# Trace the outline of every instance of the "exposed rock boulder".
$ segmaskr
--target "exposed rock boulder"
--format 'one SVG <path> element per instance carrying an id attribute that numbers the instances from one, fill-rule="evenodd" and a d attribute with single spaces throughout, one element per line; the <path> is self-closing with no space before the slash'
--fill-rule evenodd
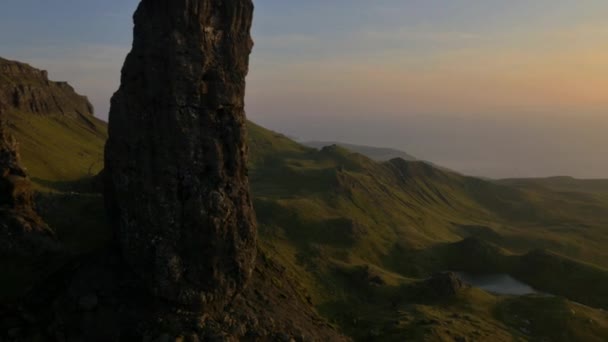
<path id="1" fill-rule="evenodd" d="M 24 169 L 21 165 L 17 142 L 8 131 L 4 119 L 4 111 L 2 103 L 0 103 L 0 255 L 34 256 L 56 249 L 53 233 L 35 211 L 31 184 Z"/>
<path id="2" fill-rule="evenodd" d="M 143 0 L 136 11 L 133 47 L 122 70 L 121 86 L 112 99 L 109 126 L 109 138 L 106 148 L 106 198 L 125 259 L 154 294 L 168 300 L 186 305 L 222 305 L 242 289 L 252 273 L 256 248 L 256 226 L 249 192 L 244 105 L 245 85 L 249 57 L 253 44 L 250 36 L 253 8 L 252 0 Z"/>
<path id="3" fill-rule="evenodd" d="M 42 115 L 62 115 L 87 119 L 93 117 L 93 107 L 86 97 L 76 94 L 73 88 L 66 82 L 54 82 L 49 80 L 47 71 L 36 69 L 27 64 L 0 58 L 0 100 L 12 108 L 22 113 L 28 113 Z"/>
<path id="4" fill-rule="evenodd" d="M 435 274 L 425 281 L 425 289 L 429 295 L 432 295 L 438 297 L 448 297 L 453 296 L 459 293 L 466 286 L 460 278 L 453 272 L 443 272 Z"/>

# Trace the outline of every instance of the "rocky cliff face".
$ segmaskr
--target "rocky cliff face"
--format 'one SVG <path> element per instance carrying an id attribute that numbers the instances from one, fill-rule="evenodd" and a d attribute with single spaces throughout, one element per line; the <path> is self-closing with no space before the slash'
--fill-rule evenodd
<path id="1" fill-rule="evenodd" d="M 0 58 L 0 102 L 5 103 L 6 111 L 5 119 L 8 123 L 9 130 L 19 142 L 23 165 L 27 167 L 30 178 L 54 182 L 86 178 L 100 171 L 103 165 L 103 149 L 106 139 L 106 124 L 93 116 L 93 109 L 87 98 L 76 93 L 72 87 L 64 82 L 54 82 L 49 80 L 46 71 L 40 70 L 23 63 Z"/>
<path id="2" fill-rule="evenodd" d="M 13 307 L 0 310 L 0 340 L 117 341 L 339 341 L 346 340 L 314 312 L 311 301 L 286 269 L 256 250 L 256 225 L 249 193 L 244 106 L 245 79 L 252 42 L 249 34 L 253 8 L 251 0 L 142 0 L 136 13 L 133 49 L 125 61 L 120 88 L 113 98 L 105 160 L 105 196 L 117 241 L 95 254 L 69 263 L 36 286 Z"/>
<path id="3" fill-rule="evenodd" d="M 125 259 L 154 294 L 176 303 L 206 307 L 223 305 L 244 287 L 254 268 L 256 245 L 256 226 L 250 198 L 246 164 L 247 158 L 244 105 L 245 84 L 249 55 L 253 44 L 249 33 L 252 20 L 253 5 L 250 0 L 143 0 L 134 16 L 135 23 L 133 47 L 122 70 L 121 87 L 113 97 L 109 125 L 109 138 L 106 148 L 107 201 Z"/>
<path id="4" fill-rule="evenodd" d="M 86 118 L 93 115 L 93 108 L 86 97 L 76 94 L 73 88 L 66 82 L 55 82 L 48 80 L 48 72 L 33 68 L 27 64 L 0 58 L 0 99 L 10 107 L 22 113 L 29 113 L 41 115 L 61 115 Z"/>
<path id="5" fill-rule="evenodd" d="M 8 131 L 4 117 L 4 110 L 2 102 L 0 102 L 0 255 L 8 255 L 29 256 L 38 255 L 56 249 L 52 232 L 34 210 L 33 195 L 30 182 L 24 169 L 21 165 L 17 142 Z"/>

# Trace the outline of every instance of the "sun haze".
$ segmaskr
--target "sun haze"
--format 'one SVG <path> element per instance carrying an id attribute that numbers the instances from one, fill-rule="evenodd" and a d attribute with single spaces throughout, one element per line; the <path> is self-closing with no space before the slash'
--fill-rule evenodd
<path id="1" fill-rule="evenodd" d="M 438 1 L 366 1 L 354 0 L 291 2 L 279 0 L 256 1 L 256 19 L 253 29 L 255 45 L 248 81 L 247 108 L 249 118 L 268 127 L 302 140 L 338 141 L 396 148 L 466 173 L 491 177 L 570 175 L 580 177 L 608 177 L 608 161 L 603 156 L 608 140 L 608 57 L 608 28 L 604 16 L 608 11 L 608 2 L 596 0 L 581 2 L 561 0 L 518 1 L 478 0 Z M 90 1 L 59 1 L 46 11 L 31 11 L 38 5 L 33 1 L 9 0 L 11 10 L 0 14 L 0 28 L 4 57 L 27 61 L 49 70 L 52 78 L 70 81 L 90 97 L 100 118 L 107 118 L 110 95 L 117 89 L 120 66 L 130 45 L 131 14 L 137 2 L 112 0 L 100 5 Z M 92 7 L 100 14 L 93 17 L 84 16 Z M 23 33 L 17 40 L 10 34 L 16 30 Z M 34 20 L 24 20 L 36 12 Z"/>

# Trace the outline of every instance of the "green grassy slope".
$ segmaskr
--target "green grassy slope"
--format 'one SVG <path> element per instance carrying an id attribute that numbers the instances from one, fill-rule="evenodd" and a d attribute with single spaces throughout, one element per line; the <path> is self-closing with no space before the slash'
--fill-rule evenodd
<path id="1" fill-rule="evenodd" d="M 453 321 L 455 325 L 446 330 L 461 331 L 463 335 L 475 338 L 474 332 L 483 327 L 485 339 L 502 340 L 544 337 L 560 340 L 586 340 L 591 336 L 578 333 L 580 321 L 557 314 L 531 323 L 524 333 L 511 321 L 517 310 L 524 313 L 536 302 L 551 308 L 556 302 L 534 298 L 520 298 L 515 310 L 510 299 L 487 294 L 468 297 L 452 310 L 465 312 L 484 298 L 488 312 L 478 311 L 471 314 L 471 320 L 447 318 L 435 305 L 401 311 L 411 322 L 388 327 L 396 314 L 391 298 L 399 295 L 405 286 L 436 271 L 448 269 L 483 272 L 504 272 L 513 274 L 540 289 L 598 307 L 607 307 L 605 286 L 608 276 L 606 259 L 608 204 L 599 197 L 589 195 L 587 191 L 568 193 L 533 186 L 519 187 L 467 177 L 418 162 L 409 162 L 398 159 L 379 164 L 335 145 L 315 152 L 295 144 L 286 137 L 269 132 L 258 126 L 251 126 L 251 136 L 271 138 L 263 146 L 273 146 L 273 153 L 251 142 L 252 169 L 251 178 L 263 244 L 285 263 L 290 265 L 312 292 L 323 313 L 333 318 L 352 335 L 364 340 L 380 331 L 383 338 L 394 336 L 396 340 L 430 335 L 439 340 L 448 339 L 443 327 L 417 327 L 415 317 L 436 317 L 438 321 Z M 383 278 L 387 285 L 377 289 L 369 285 L 368 276 L 360 276 L 362 267 Z M 606 337 L 605 314 L 590 308 L 589 315 L 602 317 L 603 328 L 591 333 Z M 568 332 L 563 336 L 546 328 L 554 324 Z M 559 306 L 568 307 L 576 305 L 561 299 Z M 548 253 L 533 252 L 540 247 L 554 252 Z M 530 316 L 540 316 L 539 312 L 529 312 Z"/>
<path id="2" fill-rule="evenodd" d="M 25 166 L 33 179 L 42 185 L 51 182 L 59 182 L 72 181 L 96 175 L 103 167 L 103 149 L 107 132 L 106 123 L 93 117 L 85 119 L 79 118 L 35 115 L 13 112 L 8 113 L 8 120 L 13 132 L 19 143 L 21 155 Z"/>
<path id="3" fill-rule="evenodd" d="M 395 159 L 381 164 L 337 146 L 317 150 L 300 145 L 284 136 L 249 123 L 250 176 L 256 211 L 260 225 L 260 244 L 266 254 L 284 264 L 307 289 L 320 312 L 358 340 L 453 340 L 460 337 L 475 340 L 600 340 L 608 338 L 608 318 L 604 312 L 590 307 L 608 308 L 604 286 L 608 277 L 608 204 L 601 194 L 575 188 L 564 191 L 544 185 L 485 181 L 436 168 L 425 163 Z M 100 121 L 84 128 L 81 122 L 28 117 L 12 119 L 26 165 L 42 191 L 41 212 L 75 256 L 92 251 L 109 239 L 109 230 L 103 218 L 102 198 L 99 194 L 61 193 L 76 181 L 96 173 L 101 167 L 105 125 Z M 434 272 L 446 269 L 483 272 L 508 272 L 542 290 L 572 299 L 590 306 L 581 307 L 561 297 L 520 297 L 496 296 L 474 288 L 466 290 L 451 299 L 426 298 L 415 290 L 422 280 Z"/>

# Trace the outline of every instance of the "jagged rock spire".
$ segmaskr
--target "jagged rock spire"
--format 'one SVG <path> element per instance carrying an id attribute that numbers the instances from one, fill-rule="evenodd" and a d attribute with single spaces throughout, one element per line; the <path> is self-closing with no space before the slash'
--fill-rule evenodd
<path id="1" fill-rule="evenodd" d="M 255 260 L 256 242 L 256 226 L 250 196 L 246 165 L 247 159 L 244 104 L 245 84 L 249 57 L 253 44 L 250 36 L 253 8 L 252 0 L 142 0 L 135 14 L 134 42 L 123 68 L 120 88 L 112 99 L 109 126 L 109 138 L 106 148 L 106 200 L 125 259 L 155 295 L 185 305 L 222 305 L 244 286 L 251 274 Z"/>
<path id="2" fill-rule="evenodd" d="M 33 192 L 31 183 L 21 163 L 17 142 L 8 130 L 5 114 L 5 105 L 0 101 L 0 256 L 33 256 L 58 251 L 59 247 L 54 238 L 54 234 L 36 212 L 34 208 Z"/>

